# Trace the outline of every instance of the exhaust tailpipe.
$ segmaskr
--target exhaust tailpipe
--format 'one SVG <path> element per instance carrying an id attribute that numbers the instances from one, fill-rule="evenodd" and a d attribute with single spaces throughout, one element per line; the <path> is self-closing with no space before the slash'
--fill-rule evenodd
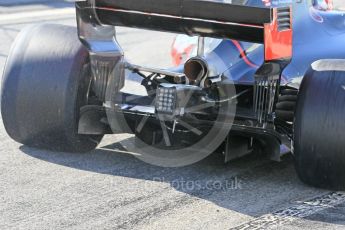
<path id="1" fill-rule="evenodd" d="M 197 83 L 202 81 L 208 74 L 208 66 L 206 61 L 201 58 L 197 57 L 193 57 L 186 62 L 184 66 L 184 72 L 185 76 L 189 79 L 190 83 Z"/>

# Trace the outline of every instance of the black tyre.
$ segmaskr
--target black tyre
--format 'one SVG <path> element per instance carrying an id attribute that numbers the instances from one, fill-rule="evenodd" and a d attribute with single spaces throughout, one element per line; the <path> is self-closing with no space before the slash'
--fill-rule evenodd
<path id="1" fill-rule="evenodd" d="M 56 151 L 79 152 L 85 152 L 95 149 L 103 136 L 83 135 L 77 135 L 77 127 L 80 106 L 87 104 L 87 96 L 91 77 L 88 53 L 78 40 L 76 28 L 67 26 L 47 24 L 28 27 L 18 35 L 8 57 L 3 77 L 1 99 L 1 112 L 5 128 L 10 137 L 16 141 L 26 145 Z"/>
<path id="2" fill-rule="evenodd" d="M 294 113 L 296 105 L 297 97 L 298 90 L 292 89 L 285 89 L 280 92 L 280 95 L 277 103 L 276 106 L 276 117 L 281 120 L 289 122 L 293 122 L 294 118 Z"/>
<path id="3" fill-rule="evenodd" d="M 323 60 L 314 63 L 303 79 L 298 97 L 294 127 L 294 146 L 295 164 L 297 172 L 302 181 L 310 185 L 323 188 L 336 189 L 345 189 L 345 61 L 335 60 Z"/>

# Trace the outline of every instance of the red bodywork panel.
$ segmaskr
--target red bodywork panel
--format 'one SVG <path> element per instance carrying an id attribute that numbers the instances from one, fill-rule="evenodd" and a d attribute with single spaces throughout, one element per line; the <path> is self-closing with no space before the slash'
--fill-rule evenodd
<path id="1" fill-rule="evenodd" d="M 265 56 L 265 60 L 268 61 L 283 59 L 290 59 L 292 56 L 292 40 L 293 35 L 292 28 L 284 30 L 279 31 L 278 18 L 278 9 L 274 8 L 273 11 L 273 19 L 271 23 L 264 25 L 264 30 L 265 38 L 264 36 Z M 290 25 L 292 25 L 291 6 L 290 8 Z"/>

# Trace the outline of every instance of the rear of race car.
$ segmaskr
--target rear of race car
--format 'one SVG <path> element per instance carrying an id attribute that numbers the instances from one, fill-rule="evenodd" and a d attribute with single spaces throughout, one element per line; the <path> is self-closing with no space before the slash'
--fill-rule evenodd
<path id="1" fill-rule="evenodd" d="M 2 95 L 1 111 L 6 130 L 13 139 L 26 145 L 58 151 L 89 151 L 95 148 L 105 134 L 130 133 L 135 134 L 135 142 L 125 146 L 131 151 L 137 153 L 139 158 L 151 164 L 170 167 L 184 166 L 201 160 L 219 148 L 223 149 L 226 161 L 245 155 L 255 148 L 260 148 L 270 152 L 273 159 L 279 160 L 282 144 L 290 145 L 293 140 L 294 109 L 298 90 L 282 84 L 282 71 L 290 63 L 292 55 L 292 15 L 290 6 L 254 7 L 207 0 L 89 0 L 76 2 L 77 30 L 70 27 L 54 25 L 37 25 L 23 31 L 16 40 L 5 67 Z M 116 38 L 116 26 L 130 27 L 197 36 L 196 56 L 190 58 L 177 68 L 163 69 L 141 66 L 129 62 Z M 247 75 L 252 81 L 237 81 L 234 73 L 243 69 L 226 61 L 224 52 L 205 52 L 205 37 L 263 44 L 264 62 L 253 68 L 252 75 Z M 122 91 L 129 75 L 141 78 L 141 83 L 146 89 L 145 95 L 138 95 L 135 88 L 130 94 Z M 304 175 L 306 163 L 299 160 L 298 168 L 302 179 L 310 184 L 323 186 L 307 179 Z"/>
<path id="2" fill-rule="evenodd" d="M 275 106 L 277 101 L 282 70 L 289 64 L 292 53 L 291 7 L 271 8 L 250 7 L 213 1 L 174 1 L 164 2 L 158 1 L 93 1 L 76 3 L 77 11 L 79 38 L 89 50 L 93 75 L 92 88 L 95 94 L 103 103 L 109 126 L 115 132 L 130 131 L 150 146 L 160 146 L 159 148 L 176 148 L 193 147 L 200 150 L 206 148 L 205 152 L 212 152 L 225 142 L 227 160 L 249 153 L 256 141 L 270 150 L 273 159 L 279 159 L 281 143 L 289 141 L 291 124 L 281 122 L 283 133 L 277 132 L 275 126 Z M 122 26 L 186 34 L 199 37 L 195 55 L 177 68 L 165 70 L 140 66 L 127 62 L 120 46 L 116 40 L 114 27 Z M 256 71 L 253 83 L 236 82 L 231 74 L 232 66 L 222 54 L 205 52 L 205 37 L 227 38 L 263 44 L 265 51 L 265 61 Z M 140 76 L 148 94 L 143 96 L 122 93 L 121 89 L 128 73 Z M 92 108 L 81 116 L 79 127 L 85 127 L 79 131 L 89 135 L 91 124 L 81 124 L 91 119 L 85 119 L 92 116 Z M 232 141 L 239 136 L 242 137 L 240 154 L 231 155 Z M 220 135 L 208 135 L 213 132 Z M 199 146 L 194 143 L 205 143 Z"/>
<path id="3" fill-rule="evenodd" d="M 232 4 L 216 1 L 186 0 L 172 0 L 163 2 L 159 0 L 142 1 L 134 0 L 90 0 L 76 2 L 77 28 L 75 36 L 80 42 L 73 39 L 73 28 L 54 25 L 39 25 L 25 31 L 17 38 L 5 69 L 5 80 L 3 85 L 2 104 L 5 127 L 12 138 L 27 145 L 56 150 L 71 151 L 87 151 L 95 148 L 104 134 L 119 133 L 135 133 L 135 144 L 131 144 L 133 152 L 141 152 L 148 157 L 148 162 L 164 166 L 178 166 L 190 164 L 205 157 L 222 146 L 227 161 L 249 153 L 256 147 L 261 147 L 272 153 L 272 159 L 280 160 L 280 146 L 291 139 L 291 125 L 287 119 L 276 123 L 276 106 L 280 89 L 281 73 L 290 62 L 292 51 L 292 38 L 291 7 L 266 8 Z M 184 34 L 197 37 L 196 55 L 190 58 L 177 68 L 163 69 L 141 66 L 128 62 L 124 53 L 116 38 L 116 30 L 118 26 L 137 28 Z M 230 39 L 254 43 L 263 44 L 265 61 L 252 69 L 248 77 L 254 80 L 246 82 L 238 81 L 235 72 L 244 70 L 241 66 L 234 66 L 226 60 L 225 53 L 210 52 L 206 50 L 207 38 Z M 141 84 L 147 90 L 144 95 L 137 94 L 135 89 L 128 93 L 123 91 L 128 76 L 134 76 L 141 79 Z M 47 67 L 49 62 L 64 72 Z M 57 99 L 47 105 L 45 97 Z M 33 86 L 46 89 L 32 91 Z M 37 117 L 34 113 L 45 114 L 46 117 Z M 26 78 L 27 84 L 20 84 L 22 78 Z M 171 164 L 167 159 L 171 156 Z M 48 82 L 47 76 L 51 76 Z"/>

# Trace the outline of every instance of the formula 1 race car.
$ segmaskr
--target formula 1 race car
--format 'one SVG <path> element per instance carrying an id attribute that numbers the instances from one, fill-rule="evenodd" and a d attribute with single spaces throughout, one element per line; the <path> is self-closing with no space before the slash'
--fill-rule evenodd
<path id="1" fill-rule="evenodd" d="M 126 145 L 127 150 L 138 153 L 138 158 L 155 165 L 171 167 L 183 166 L 197 162 L 218 149 L 222 149 L 226 162 L 255 151 L 262 151 L 270 154 L 272 159 L 279 160 L 284 148 L 288 148 L 293 152 L 297 172 L 302 181 L 314 186 L 335 189 L 345 189 L 345 137 L 341 134 L 345 128 L 345 61 L 320 59 L 345 59 L 345 53 L 342 48 L 345 44 L 345 18 L 341 2 L 305 0 L 244 0 L 222 1 L 200 0 L 86 0 L 76 2 L 77 28 L 59 25 L 45 24 L 29 27 L 20 33 L 11 50 L 5 67 L 1 99 L 1 112 L 6 131 L 16 141 L 29 146 L 56 151 L 83 152 L 95 149 L 105 134 L 131 133 L 135 135 L 134 142 Z M 181 54 L 178 47 L 173 53 L 176 66 L 168 69 L 162 69 L 140 66 L 126 61 L 124 54 L 116 39 L 115 26 L 122 26 L 178 33 L 197 37 L 185 54 Z M 146 94 L 139 94 L 137 89 L 124 90 L 128 79 L 140 79 Z"/>

